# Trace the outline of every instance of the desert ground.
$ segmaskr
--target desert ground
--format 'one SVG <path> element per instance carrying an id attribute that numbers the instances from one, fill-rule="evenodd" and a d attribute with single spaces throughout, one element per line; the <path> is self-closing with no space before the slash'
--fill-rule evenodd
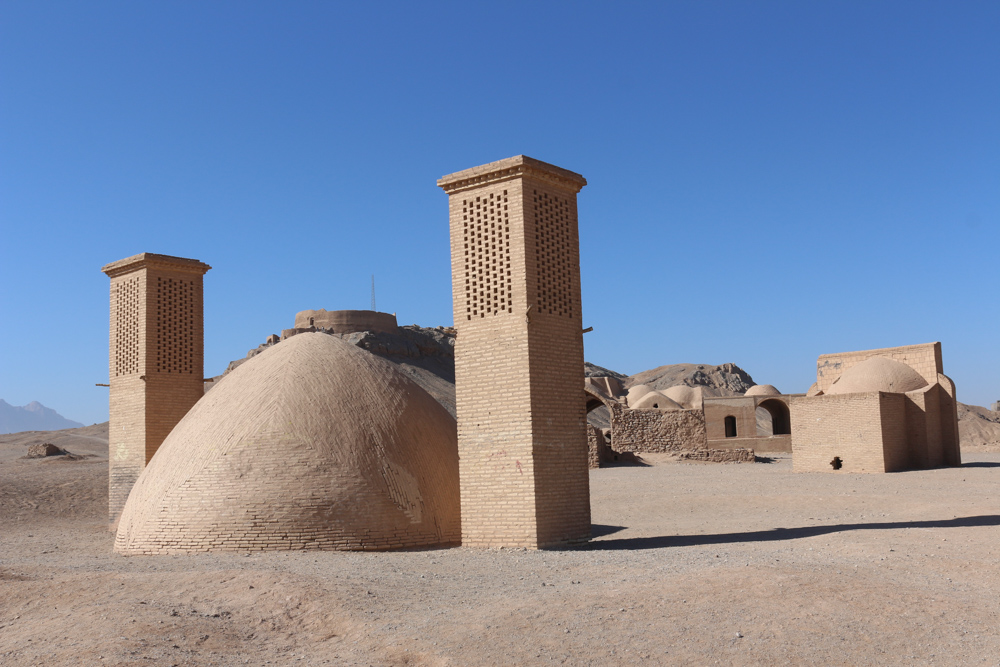
<path id="1" fill-rule="evenodd" d="M 291 552 L 124 558 L 113 553 L 106 522 L 107 447 L 106 425 L 68 431 L 0 436 L 0 665 L 590 665 L 647 664 L 1000 665 L 1000 454 L 995 446 L 964 448 L 961 468 L 877 475 L 793 474 L 789 455 L 761 453 L 758 464 L 690 464 L 644 454 L 646 463 L 591 471 L 594 540 L 586 547 L 554 551 L 445 549 L 386 553 Z M 22 458 L 31 442 L 54 442 L 80 457 Z"/>

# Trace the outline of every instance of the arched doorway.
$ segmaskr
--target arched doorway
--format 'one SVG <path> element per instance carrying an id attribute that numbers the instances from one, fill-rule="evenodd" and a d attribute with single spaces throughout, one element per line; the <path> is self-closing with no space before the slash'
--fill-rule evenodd
<path id="1" fill-rule="evenodd" d="M 770 431 L 760 435 L 789 435 L 791 432 L 789 408 L 785 402 L 779 399 L 767 399 L 759 403 L 757 407 L 757 411 L 765 410 L 770 419 L 770 429 L 763 428 Z M 765 419 L 758 419 L 758 424 L 765 423 L 769 420 Z"/>

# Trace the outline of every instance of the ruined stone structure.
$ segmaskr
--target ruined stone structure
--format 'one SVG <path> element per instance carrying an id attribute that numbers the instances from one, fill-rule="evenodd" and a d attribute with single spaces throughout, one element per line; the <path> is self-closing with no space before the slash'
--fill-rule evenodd
<path id="1" fill-rule="evenodd" d="M 143 253 L 105 265 L 101 270 L 110 277 L 110 340 L 109 363 L 110 402 L 109 431 L 109 520 L 113 529 L 136 479 L 173 428 L 203 394 L 203 276 L 211 267 L 197 260 L 147 253 Z"/>
<path id="2" fill-rule="evenodd" d="M 612 412 L 612 449 L 617 452 L 649 453 L 677 453 L 683 451 L 707 449 L 705 414 L 701 409 L 678 409 L 661 411 L 656 409 L 638 408 L 631 409 L 617 406 Z"/>
<path id="3" fill-rule="evenodd" d="M 587 441 L 584 401 L 580 401 L 580 374 L 584 364 L 576 193 L 587 183 L 580 175 L 525 156 L 518 156 L 445 176 L 437 182 L 449 196 L 456 358 L 456 401 L 462 501 L 462 543 L 468 546 L 544 547 L 583 541 L 591 537 Z"/>
<path id="4" fill-rule="evenodd" d="M 366 331 L 390 333 L 395 332 L 398 328 L 395 314 L 381 312 L 369 310 L 349 310 L 327 311 L 323 309 L 301 311 L 296 314 L 294 324 L 294 329 L 325 329 L 334 333 L 342 334 Z"/>
<path id="5" fill-rule="evenodd" d="M 139 478 L 122 513 L 114 550 L 129 555 L 229 550 L 318 549 L 373 550 L 458 544 L 460 537 L 458 462 L 455 419 L 436 401 L 391 363 L 332 335 L 305 332 L 260 353 L 225 377 L 176 426 Z"/>
<path id="6" fill-rule="evenodd" d="M 610 462 L 614 459 L 614 454 L 609 445 L 610 437 L 610 429 L 605 430 L 589 424 L 587 426 L 588 450 L 588 466 L 591 468 L 600 468 L 601 464 Z"/>
<path id="7" fill-rule="evenodd" d="M 711 462 L 755 462 L 755 451 L 751 448 L 727 444 L 717 447 L 708 437 L 707 411 L 701 406 L 701 397 L 691 392 L 681 391 L 669 392 L 680 398 L 688 396 L 693 403 L 680 404 L 665 396 L 669 389 L 661 392 L 641 388 L 629 394 L 637 403 L 634 407 L 608 394 L 591 377 L 584 381 L 587 411 L 604 404 L 610 410 L 612 427 L 602 435 L 607 448 L 601 449 L 595 433 L 590 435 L 590 467 L 598 467 L 621 454 L 662 453 L 674 454 L 679 458 Z"/>
<path id="8" fill-rule="evenodd" d="M 805 397 L 794 398 L 791 403 L 793 470 L 798 471 L 886 472 L 961 465 L 954 382 L 944 375 L 940 342 L 920 345 L 823 355 L 817 361 L 817 381 Z"/>

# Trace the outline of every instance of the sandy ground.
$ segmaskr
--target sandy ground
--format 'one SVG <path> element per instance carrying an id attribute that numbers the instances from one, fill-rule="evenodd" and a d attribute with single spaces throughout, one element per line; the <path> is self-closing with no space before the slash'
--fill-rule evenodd
<path id="1" fill-rule="evenodd" d="M 98 433 L 91 444 L 61 445 L 90 458 L 24 460 L 26 437 L 0 436 L 0 665 L 590 665 L 647 664 L 999 665 L 1000 657 L 1000 453 L 970 452 L 962 468 L 880 475 L 792 474 L 788 455 L 775 455 L 766 463 L 735 465 L 683 464 L 648 456 L 652 465 L 607 468 L 591 472 L 594 542 L 584 549 L 548 551 L 454 549 L 388 553 L 297 552 L 125 558 L 111 553 L 112 537 L 105 529 L 107 458 Z"/>

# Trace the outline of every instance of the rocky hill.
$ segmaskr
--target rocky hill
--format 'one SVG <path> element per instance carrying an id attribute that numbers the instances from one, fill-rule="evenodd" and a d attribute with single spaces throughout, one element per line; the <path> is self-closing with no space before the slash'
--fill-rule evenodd
<path id="1" fill-rule="evenodd" d="M 989 451 L 995 451 L 1000 448 L 1000 412 L 990 410 L 984 407 L 969 405 L 958 403 L 958 416 L 960 440 L 960 446 L 979 448 Z"/>
<path id="2" fill-rule="evenodd" d="M 702 388 L 705 396 L 734 396 L 744 394 L 748 389 L 756 384 L 748 373 L 733 363 L 727 363 L 717 366 L 698 364 L 679 364 L 665 365 L 630 376 L 625 381 L 625 388 L 640 384 L 645 384 L 656 390 L 662 390 L 672 386 L 683 385 Z"/>

